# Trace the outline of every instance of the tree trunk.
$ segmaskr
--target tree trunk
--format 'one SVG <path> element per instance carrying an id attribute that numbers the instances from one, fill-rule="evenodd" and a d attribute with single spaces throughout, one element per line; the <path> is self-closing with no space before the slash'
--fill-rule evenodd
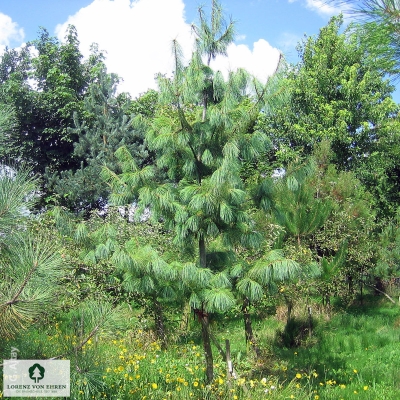
<path id="1" fill-rule="evenodd" d="M 243 317 L 244 321 L 245 335 L 246 343 L 250 343 L 258 358 L 260 355 L 260 351 L 256 343 L 256 341 L 253 333 L 251 317 L 248 307 L 249 309 L 250 302 L 248 298 L 247 297 L 243 300 L 242 309 Z"/>
<path id="2" fill-rule="evenodd" d="M 204 313 L 203 310 L 199 310 L 198 313 L 199 317 L 202 327 L 202 333 L 203 345 L 206 361 L 206 378 L 208 383 L 211 383 L 213 379 L 213 356 L 212 352 L 210 336 L 209 327 L 209 321 L 208 314 Z M 199 239 L 199 246 L 200 268 L 206 268 L 207 259 L 206 258 L 206 248 L 205 241 L 203 235 Z"/>
<path id="3" fill-rule="evenodd" d="M 206 253 L 205 239 L 201 236 L 199 240 L 199 248 L 200 266 L 202 268 L 206 268 L 207 264 Z"/>
<path id="4" fill-rule="evenodd" d="M 200 320 L 202 327 L 202 334 L 203 346 L 205 355 L 206 363 L 206 377 L 207 383 L 212 383 L 214 375 L 213 372 L 213 356 L 212 352 L 210 336 L 209 327 L 209 322 L 208 315 L 204 314 L 200 316 Z"/>
<path id="5" fill-rule="evenodd" d="M 167 341 L 165 328 L 163 312 L 162 306 L 158 300 L 154 298 L 154 314 L 156 331 L 157 337 L 161 342 L 161 347 L 164 351 L 167 347 Z"/>
<path id="6" fill-rule="evenodd" d="M 182 331 L 186 331 L 188 328 L 189 324 L 189 320 L 191 312 L 191 308 L 189 304 L 190 303 L 185 302 L 185 303 L 182 310 L 182 316 L 180 324 L 180 330 Z"/>

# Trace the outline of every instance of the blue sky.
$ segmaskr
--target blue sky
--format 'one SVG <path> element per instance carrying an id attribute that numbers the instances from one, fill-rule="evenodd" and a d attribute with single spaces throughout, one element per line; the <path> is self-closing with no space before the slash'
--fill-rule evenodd
<path id="1" fill-rule="evenodd" d="M 74 24 L 77 28 L 83 54 L 87 56 L 91 42 L 98 42 L 100 49 L 107 51 L 107 63 L 109 71 L 118 73 L 124 80 L 122 88 L 135 96 L 151 87 L 155 87 L 154 74 L 158 72 L 171 72 L 170 44 L 172 39 L 178 38 L 184 50 L 185 55 L 189 57 L 193 39 L 190 33 L 190 23 L 197 21 L 197 6 L 202 3 L 209 10 L 211 0 L 19 0 L 1 0 L 0 5 L 0 50 L 6 46 L 16 47 L 27 41 L 35 39 L 40 25 L 45 27 L 50 33 L 62 39 L 68 22 Z M 220 69 L 233 69 L 239 66 L 246 68 L 264 80 L 274 69 L 280 50 L 291 63 L 297 60 L 296 44 L 305 35 L 316 35 L 321 27 L 327 24 L 330 17 L 340 11 L 324 4 L 324 0 L 221 0 L 227 16 L 231 16 L 237 23 L 237 39 L 230 49 L 228 60 L 216 60 L 214 67 Z"/>

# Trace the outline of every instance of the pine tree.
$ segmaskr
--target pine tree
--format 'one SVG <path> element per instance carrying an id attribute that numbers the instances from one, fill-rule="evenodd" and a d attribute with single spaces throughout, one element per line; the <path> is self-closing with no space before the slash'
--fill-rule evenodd
<path id="1" fill-rule="evenodd" d="M 398 76 L 400 69 L 400 49 L 399 45 L 400 33 L 399 15 L 400 9 L 400 3 L 396 0 L 327 0 L 327 2 L 337 6 L 342 6 L 348 14 L 355 18 L 357 24 L 352 28 L 362 34 L 362 43 L 375 58 L 375 62 L 386 72 Z"/>
<path id="2" fill-rule="evenodd" d="M 244 324 L 246 343 L 250 343 L 257 356 L 261 355 L 253 330 L 251 316 L 249 309 L 251 304 L 261 300 L 264 295 L 267 294 L 271 286 L 276 282 L 285 281 L 289 281 L 300 276 L 301 270 L 300 265 L 295 261 L 285 258 L 282 250 L 271 249 L 265 252 L 259 250 L 257 256 L 248 257 L 250 260 L 243 260 L 232 268 L 231 275 L 235 280 L 235 288 L 239 294 Z"/>
<path id="3" fill-rule="evenodd" d="M 107 202 L 109 192 L 109 188 L 99 177 L 102 166 L 106 166 L 115 171 L 119 171 L 115 151 L 122 146 L 126 146 L 138 165 L 142 165 L 149 157 L 144 141 L 143 132 L 140 128 L 135 129 L 132 125 L 132 119 L 126 115 L 126 109 L 130 103 L 120 104 L 116 91 L 119 78 L 114 74 L 108 74 L 105 68 L 98 72 L 96 80 L 90 85 L 84 101 L 83 112 L 80 114 L 74 113 L 75 128 L 69 129 L 78 139 L 74 146 L 73 158 L 81 161 L 81 167 L 75 170 L 71 169 L 61 172 L 60 179 L 54 178 L 52 188 L 58 197 L 57 202 L 73 211 L 90 211 L 91 209 L 104 207 Z"/>
<path id="4" fill-rule="evenodd" d="M 0 338 L 4 339 L 12 337 L 35 321 L 44 311 L 49 311 L 54 304 L 54 296 L 57 289 L 57 283 L 62 274 L 62 261 L 56 241 L 50 242 L 37 231 L 34 236 L 27 228 L 27 220 L 29 216 L 29 208 L 36 199 L 37 180 L 33 178 L 30 169 L 21 169 L 16 171 L 5 165 L 0 165 L 0 224 L 1 228 L 0 247 Z"/>
<path id="5" fill-rule="evenodd" d="M 126 290 L 131 293 L 135 293 L 148 299 L 152 302 L 157 337 L 161 342 L 161 348 L 166 350 L 167 344 L 167 339 L 164 314 L 163 309 L 163 303 L 177 299 L 178 293 L 178 287 L 177 283 L 178 273 L 177 269 L 172 265 L 165 262 L 161 256 L 151 246 L 137 247 L 136 240 L 132 239 L 126 243 L 123 250 L 116 253 L 113 257 L 114 262 L 123 274 L 123 285 Z"/>
<path id="6" fill-rule="evenodd" d="M 293 236 L 296 240 L 300 248 L 302 238 L 309 236 L 322 226 L 328 217 L 333 208 L 331 200 L 327 198 L 321 198 L 318 193 L 318 188 L 313 186 L 313 180 L 318 172 L 314 159 L 311 156 L 305 164 L 293 164 L 289 167 L 284 176 L 277 178 L 266 178 L 260 186 L 258 195 L 261 206 L 272 213 L 277 223 L 283 227 L 287 236 Z"/>
<path id="7" fill-rule="evenodd" d="M 163 220 L 167 228 L 175 230 L 175 245 L 196 246 L 198 250 L 198 264 L 188 264 L 184 270 L 189 280 L 197 275 L 196 283 L 205 285 L 192 305 L 200 319 L 206 360 L 206 375 L 209 382 L 213 380 L 213 359 L 209 331 L 209 313 L 216 309 L 221 310 L 234 304 L 229 281 L 224 278 L 224 274 L 218 275 L 220 279 L 213 279 L 213 267 L 207 268 L 207 245 L 218 236 L 229 249 L 236 241 L 248 245 L 257 243 L 259 235 L 253 231 L 254 224 L 247 211 L 250 201 L 240 174 L 242 161 L 254 159 L 267 148 L 269 143 L 265 136 L 251 130 L 261 108 L 267 110 L 271 105 L 273 88 L 277 81 L 272 78 L 265 86 L 241 69 L 230 73 L 226 81 L 220 71 L 214 72 L 209 65 L 216 56 L 226 54 L 228 44 L 233 40 L 234 26 L 232 22 L 225 26 L 220 4 L 213 0 L 210 23 L 206 18 L 202 8 L 199 9 L 200 25 L 193 27 L 197 45 L 189 64 L 185 67 L 180 46 L 175 40 L 172 45 L 175 67 L 173 78 L 158 75 L 160 111 L 150 125 L 146 135 L 148 146 L 156 153 L 156 165 L 139 168 L 125 147 L 117 150 L 117 157 L 121 160 L 123 173 L 117 174 L 105 169 L 102 174 L 112 186 L 111 202 L 118 204 L 125 204 L 136 200 L 142 209 L 150 205 L 152 218 Z M 167 178 L 162 181 L 156 181 L 156 170 L 165 171 Z"/>

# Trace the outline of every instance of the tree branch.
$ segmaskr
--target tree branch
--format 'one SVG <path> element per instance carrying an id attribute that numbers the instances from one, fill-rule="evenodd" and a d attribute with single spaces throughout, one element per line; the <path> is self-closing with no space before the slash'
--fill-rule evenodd
<path id="1" fill-rule="evenodd" d="M 3 306 L 11 305 L 15 304 L 18 300 L 18 298 L 21 294 L 24 289 L 28 283 L 33 274 L 36 270 L 38 267 L 38 262 L 36 261 L 33 266 L 28 273 L 24 281 L 21 286 L 17 292 L 10 301 L 7 302 L 2 305 Z"/>

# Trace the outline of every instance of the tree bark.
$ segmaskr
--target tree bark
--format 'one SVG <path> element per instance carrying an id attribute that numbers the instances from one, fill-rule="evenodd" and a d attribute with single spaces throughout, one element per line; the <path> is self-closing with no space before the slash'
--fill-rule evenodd
<path id="1" fill-rule="evenodd" d="M 209 319 L 207 314 L 200 310 L 198 314 L 202 327 L 202 333 L 203 345 L 206 361 L 206 378 L 208 383 L 211 383 L 213 379 L 213 356 L 212 352 L 210 336 L 209 327 Z M 206 253 L 206 248 L 205 241 L 203 235 L 199 239 L 199 246 L 200 268 L 206 268 L 207 264 Z"/>
<path id="2" fill-rule="evenodd" d="M 207 383 L 212 383 L 214 375 L 213 370 L 213 356 L 212 352 L 210 336 L 209 327 L 209 322 L 208 315 L 203 315 L 199 318 L 202 326 L 202 334 L 203 344 L 206 362 L 206 377 Z"/>
<path id="3" fill-rule="evenodd" d="M 203 236 L 201 236 L 199 240 L 199 249 L 200 263 L 200 267 L 202 268 L 206 268 L 207 266 L 206 250 L 205 241 Z"/>
<path id="4" fill-rule="evenodd" d="M 154 298 L 154 314 L 156 331 L 157 337 L 161 342 L 161 347 L 164 351 L 167 347 L 167 341 L 165 328 L 163 312 L 162 306 L 158 300 Z"/>
<path id="5" fill-rule="evenodd" d="M 256 342 L 253 331 L 252 326 L 251 316 L 249 312 L 249 308 L 250 302 L 248 298 L 247 297 L 243 300 L 242 309 L 243 317 L 244 321 L 245 335 L 246 343 L 250 343 L 258 358 L 260 355 L 260 350 L 257 345 Z"/>

